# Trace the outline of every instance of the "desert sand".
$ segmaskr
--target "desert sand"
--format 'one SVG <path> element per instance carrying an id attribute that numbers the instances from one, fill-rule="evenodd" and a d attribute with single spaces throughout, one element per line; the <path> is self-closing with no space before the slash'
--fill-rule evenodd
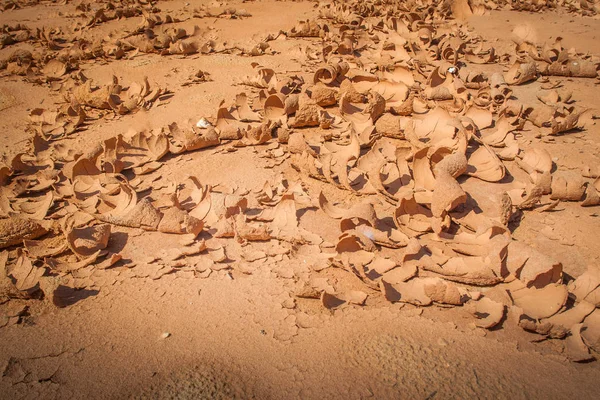
<path id="1" fill-rule="evenodd" d="M 599 124 L 600 4 L 593 1 L 270 1 L 67 1 L 2 0 L 0 7 L 0 357 L 0 398 L 124 398 L 149 399 L 246 398 L 423 398 L 597 398 L 600 351 L 600 129 Z"/>

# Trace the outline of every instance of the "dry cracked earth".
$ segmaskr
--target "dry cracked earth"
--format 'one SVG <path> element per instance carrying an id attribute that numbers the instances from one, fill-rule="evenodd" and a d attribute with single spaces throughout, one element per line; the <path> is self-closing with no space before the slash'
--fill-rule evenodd
<path id="1" fill-rule="evenodd" d="M 600 162 L 600 75 L 600 2 L 583 0 L 297 1 L 0 0 L 0 398 L 133 398 L 138 399 L 311 398 L 597 398 L 600 349 Z"/>

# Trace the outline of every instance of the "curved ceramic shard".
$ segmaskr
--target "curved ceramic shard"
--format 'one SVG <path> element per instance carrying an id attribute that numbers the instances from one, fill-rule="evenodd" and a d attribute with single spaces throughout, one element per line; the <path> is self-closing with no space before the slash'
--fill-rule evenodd
<path id="1" fill-rule="evenodd" d="M 202 184 L 196 176 L 190 176 L 181 183 L 177 191 L 177 199 L 180 208 L 190 213 L 190 215 L 201 220 L 203 220 L 210 211 L 211 207 L 211 186 Z"/>
<path id="2" fill-rule="evenodd" d="M 385 111 L 386 103 L 385 99 L 378 92 L 368 92 L 365 100 L 361 103 L 352 102 L 352 99 L 347 92 L 341 95 L 339 103 L 339 110 L 342 117 L 352 123 L 357 131 L 362 131 L 368 124 L 372 125 Z"/>
<path id="3" fill-rule="evenodd" d="M 434 302 L 437 303 L 451 305 L 462 305 L 464 301 L 463 296 L 456 285 L 438 278 L 425 278 L 424 287 L 425 294 Z"/>
<path id="4" fill-rule="evenodd" d="M 347 303 L 351 304 L 360 305 L 360 306 L 364 305 L 368 297 L 368 294 L 362 291 L 358 291 L 355 290 L 348 292 L 341 296 Z"/>
<path id="5" fill-rule="evenodd" d="M 550 284 L 540 289 L 532 288 L 523 288 L 510 292 L 511 297 L 515 305 L 521 308 L 524 314 L 533 319 L 537 320 L 551 317 L 562 309 L 566 303 L 568 295 L 567 286 L 560 284 Z"/>
<path id="6" fill-rule="evenodd" d="M 558 283 L 562 281 L 562 264 L 550 257 L 521 242 L 513 241 L 509 244 L 506 265 L 507 271 L 502 274 L 512 274 L 516 276 L 526 285 L 530 287 L 542 288 L 552 283 Z"/>
<path id="7" fill-rule="evenodd" d="M 324 290 L 321 294 L 320 298 L 322 305 L 326 308 L 330 310 L 338 308 L 347 303 L 346 302 L 346 301 L 338 297 L 333 294 L 328 293 Z"/>
<path id="8" fill-rule="evenodd" d="M 241 131 L 245 126 L 234 116 L 232 112 L 232 108 L 222 106 L 218 109 L 216 119 L 215 128 L 218 132 L 219 138 L 223 140 L 233 140 L 241 138 Z M 210 124 L 207 129 L 211 128 Z"/>
<path id="9" fill-rule="evenodd" d="M 511 85 L 519 85 L 536 79 L 538 73 L 536 64 L 533 62 L 524 63 L 516 61 L 509 69 L 504 75 L 506 82 Z"/>
<path id="10" fill-rule="evenodd" d="M 589 302 L 597 306 L 600 305 L 600 272 L 596 266 L 589 265 L 587 270 L 573 281 L 569 283 L 568 287 L 570 294 L 574 297 L 576 301 Z"/>
<path id="11" fill-rule="evenodd" d="M 581 206 L 587 207 L 600 205 L 600 193 L 596 188 L 594 184 L 588 183 L 585 190 L 585 195 L 581 204 Z"/>
<path id="12" fill-rule="evenodd" d="M 239 121 L 246 122 L 260 122 L 262 119 L 260 115 L 256 112 L 251 109 L 248 103 L 248 99 L 245 93 L 241 93 L 236 96 L 235 105 L 236 109 L 237 117 Z"/>
<path id="13" fill-rule="evenodd" d="M 76 87 L 73 90 L 71 94 L 71 99 L 75 101 L 76 103 L 85 105 L 93 108 L 110 110 L 111 106 L 109 102 L 110 97 L 114 95 L 117 99 L 122 87 L 115 83 L 98 88 L 92 88 L 92 81 L 89 80 L 83 84 Z"/>
<path id="14" fill-rule="evenodd" d="M 359 231 L 357 230 L 350 230 L 343 232 L 340 236 L 336 245 L 335 249 L 338 253 L 362 251 L 363 250 L 371 252 L 375 251 L 376 249 L 375 243 L 368 237 Z"/>
<path id="15" fill-rule="evenodd" d="M 0 249 L 23 243 L 22 242 L 23 240 L 36 239 L 44 235 L 48 232 L 40 223 L 29 219 L 15 216 L 8 218 L 0 219 Z"/>
<path id="16" fill-rule="evenodd" d="M 246 217 L 242 214 L 238 214 L 234 216 L 234 233 L 235 237 L 238 241 L 242 243 L 246 241 L 267 241 L 272 238 L 267 225 L 263 224 L 252 224 L 246 221 Z"/>
<path id="17" fill-rule="evenodd" d="M 540 322 L 542 326 L 546 325 L 551 327 L 547 331 L 543 333 L 551 337 L 562 338 L 577 324 L 581 323 L 589 315 L 595 310 L 595 306 L 588 302 L 582 301 L 572 308 L 560 313 L 558 313 L 549 318 L 541 320 Z"/>
<path id="18" fill-rule="evenodd" d="M 457 95 L 454 84 L 455 80 L 453 75 L 444 71 L 440 70 L 440 67 L 436 67 L 430 74 L 427 81 L 427 86 L 423 92 L 428 100 L 439 101 L 452 100 Z"/>
<path id="19" fill-rule="evenodd" d="M 445 147 L 423 147 L 423 148 L 415 152 L 413 156 L 412 173 L 414 181 L 414 185 L 415 189 L 421 189 L 432 190 L 435 188 L 436 180 L 434 175 L 432 166 L 442 161 L 442 159 L 452 153 L 452 149 Z"/>
<path id="20" fill-rule="evenodd" d="M 596 358 L 590 354 L 588 346 L 584 342 L 581 335 L 583 324 L 575 324 L 571 329 L 570 337 L 569 335 L 565 340 L 565 348 L 567 356 L 571 361 L 578 362 L 588 361 Z"/>
<path id="21" fill-rule="evenodd" d="M 596 309 L 588 316 L 586 318 L 583 325 L 582 336 L 585 343 L 596 352 L 600 352 L 600 310 Z"/>
<path id="22" fill-rule="evenodd" d="M 16 211 L 17 211 L 32 219 L 37 220 L 43 220 L 47 215 L 49 210 L 52 206 L 54 202 L 54 196 L 53 192 L 48 192 L 42 197 L 35 198 L 30 198 L 25 202 L 16 204 L 15 207 Z"/>
<path id="23" fill-rule="evenodd" d="M 274 70 L 269 68 L 262 68 L 257 65 L 256 67 L 258 68 L 256 75 L 252 76 L 247 76 L 240 79 L 240 84 L 241 84 L 258 88 L 267 88 L 276 86 L 277 82 L 277 78 L 276 74 Z"/>
<path id="24" fill-rule="evenodd" d="M 583 197 L 586 189 L 585 186 L 585 181 L 580 174 L 570 171 L 560 171 L 553 174 L 551 187 L 552 191 L 550 197 L 552 200 L 573 201 L 580 201 Z"/>
<path id="25" fill-rule="evenodd" d="M 308 20 L 304 21 L 299 21 L 291 30 L 287 32 L 287 37 L 319 37 L 321 30 L 321 28 L 317 22 L 313 20 Z"/>
<path id="26" fill-rule="evenodd" d="M 458 20 L 465 20 L 473 15 L 473 11 L 470 4 L 468 0 L 453 0 L 450 5 L 454 18 Z"/>
<path id="27" fill-rule="evenodd" d="M 189 130 L 184 131 L 179 128 L 175 122 L 169 126 L 171 144 L 169 148 L 169 151 L 174 154 L 179 154 L 186 151 L 191 151 L 198 150 L 218 145 L 220 142 L 219 135 L 213 126 L 206 129 L 196 129 L 193 127 Z"/>
<path id="28" fill-rule="evenodd" d="M 466 145 L 466 139 L 456 134 L 457 127 L 454 120 L 447 110 L 437 107 L 413 119 L 412 130 L 411 129 L 411 124 L 407 124 L 405 131 L 406 136 L 413 146 L 420 148 L 427 146 L 434 148 L 441 147 L 446 147 L 459 150 Z M 464 143 L 461 142 L 465 139 Z"/>
<path id="29" fill-rule="evenodd" d="M 385 106 L 386 108 L 395 112 L 402 110 L 405 102 L 408 98 L 410 93 L 410 88 L 405 84 L 401 82 L 393 82 L 384 80 L 380 80 L 371 90 L 372 90 L 380 94 L 385 101 Z"/>
<path id="30" fill-rule="evenodd" d="M 137 194 L 127 182 L 123 181 L 119 181 L 117 186 L 109 193 L 100 193 L 99 196 L 101 202 L 98 207 L 100 212 L 105 215 L 111 215 L 115 216 L 120 215 L 125 215 L 134 208 L 137 202 Z"/>
<path id="31" fill-rule="evenodd" d="M 270 225 L 270 233 L 272 237 L 274 237 L 289 241 L 300 240 L 300 234 L 299 223 L 297 215 L 297 211 L 294 194 L 288 194 L 283 196 L 280 202 L 272 209 L 273 213 Z"/>
<path id="32" fill-rule="evenodd" d="M 55 79 L 53 80 L 59 79 L 66 74 L 67 70 L 67 64 L 55 59 L 50 59 L 46 64 L 42 70 L 42 73 L 50 79 Z"/>
<path id="33" fill-rule="evenodd" d="M 385 113 L 376 121 L 375 126 L 376 131 L 382 135 L 388 137 L 398 139 L 404 139 L 404 134 L 402 126 L 402 117 L 393 115 L 388 113 Z"/>
<path id="34" fill-rule="evenodd" d="M 279 93 L 275 94 L 272 94 L 266 98 L 263 106 L 265 117 L 270 120 L 282 120 L 286 118 L 289 113 L 286 109 L 286 95 Z"/>
<path id="35" fill-rule="evenodd" d="M 510 199 L 514 206 L 521 210 L 526 210 L 535 208 L 539 204 L 544 193 L 544 191 L 542 187 L 538 185 L 530 185 L 525 193 L 525 191 L 521 189 L 515 190 L 510 191 L 509 195 Z"/>
<path id="36" fill-rule="evenodd" d="M 468 163 L 466 157 L 463 153 L 457 151 L 448 155 L 444 155 L 442 160 L 437 162 L 437 163 L 433 169 L 436 176 L 442 174 L 446 174 L 452 177 L 452 178 L 456 178 L 466 172 Z"/>
<path id="37" fill-rule="evenodd" d="M 472 106 L 466 111 L 465 116 L 471 119 L 477 126 L 481 130 L 486 128 L 491 127 L 494 121 L 493 117 L 492 112 L 487 109 L 480 108 L 475 106 Z"/>
<path id="38" fill-rule="evenodd" d="M 540 71 L 540 75 L 553 76 L 576 77 L 581 78 L 596 78 L 598 75 L 598 71 L 597 64 L 589 60 L 573 59 L 562 62 L 556 61 L 545 65 Z"/>
<path id="39" fill-rule="evenodd" d="M 125 213 L 123 214 L 95 214 L 94 217 L 101 221 L 117 225 L 135 228 L 140 228 L 148 230 L 157 230 L 159 224 L 162 218 L 162 214 L 154 207 L 148 198 L 144 198 Z"/>
<path id="40" fill-rule="evenodd" d="M 500 274 L 500 267 L 488 257 L 451 257 L 447 262 L 442 265 L 432 263 L 424 266 L 424 269 L 442 275 L 445 279 L 462 283 L 480 286 L 492 286 L 504 281 Z"/>
<path id="41" fill-rule="evenodd" d="M 432 304 L 432 299 L 428 297 L 425 291 L 426 279 L 415 278 L 408 281 L 395 284 L 391 284 L 382 279 L 379 284 L 380 285 L 380 289 L 386 299 L 391 302 L 400 302 L 407 303 L 419 306 L 427 306 Z"/>
<path id="42" fill-rule="evenodd" d="M 388 283 L 393 285 L 394 284 L 405 282 L 413 278 L 417 275 L 418 271 L 418 267 L 415 265 L 406 265 L 404 266 L 395 266 L 391 269 L 383 273 L 382 278 L 384 280 Z"/>
<path id="43" fill-rule="evenodd" d="M 553 164 L 552 158 L 549 152 L 545 149 L 534 147 L 526 149 L 522 152 L 517 160 L 517 165 L 530 174 L 534 172 L 544 173 L 547 172 L 551 172 Z"/>
<path id="44" fill-rule="evenodd" d="M 592 124 L 592 110 L 588 109 L 580 112 L 575 112 L 574 109 L 566 109 L 566 111 L 556 113 L 550 124 L 551 130 L 550 134 L 555 135 L 575 129 L 584 129 Z"/>
<path id="45" fill-rule="evenodd" d="M 313 82 L 314 84 L 321 82 L 327 85 L 331 85 L 339 78 L 343 77 L 347 73 L 349 69 L 349 65 L 345 62 L 341 62 L 333 64 L 329 64 L 318 69 L 317 70 L 314 75 Z"/>
<path id="46" fill-rule="evenodd" d="M 394 221 L 398 229 L 402 230 L 402 227 L 406 227 L 413 231 L 422 233 L 431 231 L 431 224 L 430 220 L 432 216 L 431 211 L 418 203 L 415 199 L 414 194 L 410 194 L 400 199 L 399 205 L 394 212 Z"/>
<path id="47" fill-rule="evenodd" d="M 468 152 L 467 156 L 468 158 L 468 164 L 466 172 L 467 175 L 473 176 L 488 182 L 497 182 L 503 179 L 506 171 L 503 163 L 493 151 L 486 145 L 482 144 L 472 151 Z"/>
<path id="48" fill-rule="evenodd" d="M 356 134 L 350 134 L 350 142 L 346 145 L 341 145 L 329 142 L 326 142 L 321 149 L 321 153 L 319 160 L 322 164 L 323 176 L 330 182 L 350 191 L 354 191 L 349 180 L 348 171 L 351 166 L 355 165 L 360 155 L 360 143 Z M 336 176 L 339 182 L 339 186 L 332 177 Z"/>
<path id="49" fill-rule="evenodd" d="M 366 224 L 373 227 L 376 225 L 377 217 L 373 205 L 370 203 L 364 203 L 356 204 L 347 209 L 332 205 L 326 198 L 324 194 L 320 191 L 319 198 L 319 206 L 323 212 L 329 216 L 336 219 L 340 219 L 342 231 L 355 228 L 359 224 Z"/>
<path id="50" fill-rule="evenodd" d="M 75 271 L 86 267 L 94 263 L 98 258 L 100 256 L 101 250 L 100 250 L 95 253 L 77 262 L 61 262 L 56 259 L 52 258 L 48 258 L 44 260 L 46 265 L 53 270 L 64 273 L 69 272 Z"/>
<path id="51" fill-rule="evenodd" d="M 295 128 L 310 127 L 319 126 L 321 121 L 321 115 L 322 109 L 314 100 L 308 99 L 301 102 L 298 108 L 295 112 L 294 118 L 290 121 L 289 125 Z"/>
<path id="52" fill-rule="evenodd" d="M 467 170 L 467 160 L 463 153 L 456 153 L 446 157 L 435 166 L 435 175 L 436 175 L 431 204 L 431 212 L 434 217 L 441 217 L 446 213 L 450 212 L 459 205 L 465 203 L 467 199 L 467 195 L 456 180 L 455 177 Z"/>
<path id="53" fill-rule="evenodd" d="M 327 86 L 322 83 L 318 83 L 311 87 L 312 88 L 307 89 L 307 93 L 314 102 L 318 105 L 322 107 L 326 107 L 331 106 L 337 104 L 338 92 L 333 88 Z"/>
<path id="54" fill-rule="evenodd" d="M 511 239 L 507 228 L 492 220 L 480 222 L 480 225 L 477 231 L 473 234 L 467 232 L 463 232 L 456 234 L 443 233 L 439 235 L 439 239 L 443 239 L 445 245 L 453 249 L 458 253 L 471 256 L 487 256 L 496 252 L 503 254 L 503 250 Z"/>
<path id="55" fill-rule="evenodd" d="M 65 231 L 64 233 L 69 247 L 78 258 L 81 259 L 88 257 L 97 252 L 106 248 L 111 234 L 111 228 L 110 224 L 102 224 L 88 227 L 65 227 Z"/>
<path id="56" fill-rule="evenodd" d="M 147 161 L 158 161 L 168 153 L 169 149 L 169 143 L 167 135 L 163 133 L 159 133 L 143 131 L 140 131 L 127 139 L 128 144 L 144 155 Z"/>
<path id="57" fill-rule="evenodd" d="M 34 266 L 30 259 L 20 252 L 19 256 L 12 267 L 9 274 L 14 278 L 16 282 L 15 285 L 18 290 L 32 294 L 39 288 L 40 278 L 46 273 L 46 268 Z"/>
<path id="58" fill-rule="evenodd" d="M 57 239 L 59 240 L 51 240 L 51 242 L 48 246 L 45 241 L 31 240 L 24 240 L 23 244 L 28 256 L 31 258 L 40 260 L 48 257 L 52 257 L 60 254 L 68 250 L 69 248 L 66 242 L 62 237 L 58 236 Z"/>
<path id="59" fill-rule="evenodd" d="M 436 177 L 431 201 L 432 223 L 433 231 L 439 234 L 442 230 L 449 228 L 450 220 L 448 213 L 467 201 L 467 195 L 455 178 L 467 169 L 467 160 L 463 153 L 455 153 L 446 157 L 436 165 L 435 170 Z"/>
<path id="60" fill-rule="evenodd" d="M 196 236 L 203 230 L 204 222 L 192 216 L 187 212 L 176 207 L 170 207 L 162 213 L 161 219 L 156 228 L 159 232 L 181 234 L 188 233 Z"/>
<path id="61" fill-rule="evenodd" d="M 474 315 L 476 319 L 475 324 L 477 326 L 486 329 L 491 329 L 497 326 L 501 322 L 504 317 L 505 311 L 505 307 L 502 303 L 494 301 L 487 297 L 484 297 L 476 301 L 471 301 L 467 303 L 466 307 L 469 312 Z"/>

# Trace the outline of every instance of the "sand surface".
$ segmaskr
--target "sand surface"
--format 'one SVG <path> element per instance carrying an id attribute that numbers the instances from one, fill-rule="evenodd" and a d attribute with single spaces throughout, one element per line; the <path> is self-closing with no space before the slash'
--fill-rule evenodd
<path id="1" fill-rule="evenodd" d="M 596 398 L 600 369 L 599 362 L 574 363 L 568 360 L 564 340 L 548 340 L 520 328 L 511 311 L 495 329 L 487 330 L 473 326 L 473 315 L 460 307 L 431 306 L 422 308 L 400 302 L 391 303 L 342 268 L 328 268 L 314 275 L 339 292 L 359 289 L 370 294 L 364 306 L 350 305 L 328 310 L 318 299 L 297 297 L 299 269 L 314 262 L 316 253 L 330 251 L 311 244 L 293 244 L 293 258 L 272 257 L 253 263 L 252 274 L 238 267 L 249 247 L 267 251 L 267 244 L 238 245 L 231 239 L 210 239 L 213 246 L 225 246 L 230 262 L 204 278 L 194 272 L 176 271 L 153 279 L 144 260 L 166 250 L 181 248 L 181 236 L 113 225 L 107 249 L 123 258 L 109 269 L 95 271 L 89 286 L 66 294 L 60 308 L 45 300 L 12 300 L 0 306 L 4 316 L 11 304 L 27 304 L 27 313 L 0 329 L 0 398 L 134 398 L 179 399 L 216 398 L 413 398 L 417 399 L 470 398 Z M 283 35 L 270 43 L 268 54 L 251 57 L 234 53 L 171 55 L 128 53 L 125 57 L 82 61 L 77 68 L 96 83 L 108 82 L 113 75 L 126 84 L 147 76 L 152 86 L 168 88 L 171 93 L 148 109 L 116 116 L 110 110 L 89 115 L 84 128 L 59 140 L 75 152 L 85 152 L 117 134 L 164 127 L 176 121 L 180 127 L 196 123 L 202 116 L 213 121 L 221 99 L 229 103 L 242 91 L 257 100 L 259 90 L 238 84 L 240 77 L 256 73 L 251 62 L 288 75 L 298 74 L 311 84 L 315 67 L 298 62 L 298 46 L 319 45 L 321 38 L 287 38 Z M 561 202 L 554 212 L 527 211 L 511 229 L 512 237 L 561 262 L 565 284 L 600 264 L 598 207 L 581 207 L 580 202 Z M 596 56 L 600 55 L 600 19 L 560 8 L 535 12 L 495 10 L 469 17 L 464 23 L 500 53 L 513 52 L 512 30 L 525 24 L 536 36 L 537 43 L 552 42 L 560 34 L 565 47 Z M 213 17 L 195 18 L 192 11 L 208 1 L 156 1 L 161 16 L 168 14 L 183 20 L 163 28 L 206 28 L 222 42 L 242 43 L 266 34 L 290 30 L 299 21 L 318 17 L 316 1 L 231 1 L 221 5 L 247 11 L 251 16 L 236 18 Z M 162 158 L 161 179 L 170 182 L 196 175 L 203 184 L 253 190 L 283 174 L 291 179 L 299 176 L 288 160 L 269 169 L 262 152 L 267 145 L 240 147 L 233 151 L 215 151 L 215 147 Z M 36 108 L 52 109 L 65 102 L 62 95 L 48 83 L 34 84 L 21 76 L 5 74 L 0 79 L 0 149 L 6 162 L 30 147 L 29 112 Z M 561 135 L 534 139 L 532 134 L 526 144 L 549 150 L 556 168 L 579 173 L 584 166 L 600 166 L 600 128 L 597 124 Z M 0 12 L 0 25 L 24 24 L 30 29 L 51 27 L 70 34 L 74 23 L 87 21 L 76 7 L 87 3 L 93 11 L 106 3 L 79 1 L 53 2 L 21 2 L 23 7 Z M 299 226 L 335 244 L 340 233 L 339 223 L 314 206 L 299 212 Z M 597 78 L 560 78 L 579 108 L 597 108 L 600 94 Z M 120 36 L 140 25 L 141 15 L 104 22 L 76 32 L 88 40 Z M 303 177 L 309 196 L 315 200 L 321 190 L 331 201 L 350 201 L 359 198 L 326 182 Z M 519 101 L 533 103 L 544 82 L 539 80 L 511 87 Z M 460 184 L 483 197 L 495 191 L 495 185 L 471 178 Z M 29 40 L 0 48 L 0 59 L 6 59 L 16 49 L 40 49 L 37 41 Z M 210 73 L 210 81 L 181 86 L 198 70 Z M 473 67 L 488 73 L 502 72 L 507 66 L 496 63 Z M 509 162 L 506 169 L 518 180 L 525 180 L 526 174 Z M 306 136 L 318 134 L 318 128 L 310 128 Z M 536 129 L 527 124 L 526 133 Z"/>

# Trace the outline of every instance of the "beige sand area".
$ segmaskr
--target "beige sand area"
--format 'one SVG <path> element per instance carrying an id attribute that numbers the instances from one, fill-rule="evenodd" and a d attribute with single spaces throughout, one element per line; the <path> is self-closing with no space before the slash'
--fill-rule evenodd
<path id="1" fill-rule="evenodd" d="M 600 130 L 597 124 L 600 4 L 593 1 L 298 1 L 52 1 L 1 0 L 0 55 L 0 398 L 567 398 L 595 398 L 600 370 L 600 272 L 599 268 Z"/>

